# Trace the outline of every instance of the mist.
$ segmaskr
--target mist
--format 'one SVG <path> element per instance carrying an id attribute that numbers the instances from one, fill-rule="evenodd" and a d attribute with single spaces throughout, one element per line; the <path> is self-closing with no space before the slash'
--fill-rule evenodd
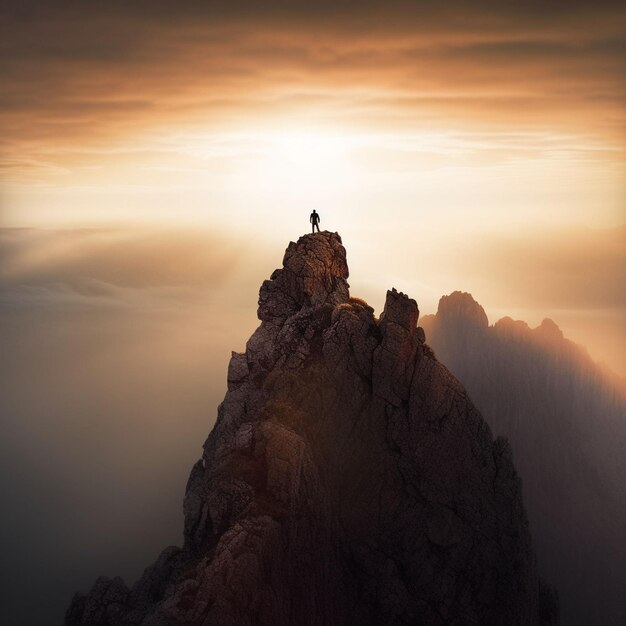
<path id="1" fill-rule="evenodd" d="M 226 368 L 231 349 L 241 349 L 254 326 L 258 285 L 231 256 L 243 242 L 185 233 L 164 240 L 164 233 L 136 233 L 132 236 L 103 231 L 19 231 L 3 231 L 2 293 L 0 299 L 0 383 L 2 425 L 0 491 L 6 505 L 2 528 L 3 618 L 7 624 L 59 624 L 74 591 L 91 587 L 97 574 L 120 575 L 131 582 L 141 573 L 140 566 L 153 560 L 163 545 L 181 543 L 183 495 L 190 466 L 201 455 L 201 445 L 212 426 L 226 387 Z"/>

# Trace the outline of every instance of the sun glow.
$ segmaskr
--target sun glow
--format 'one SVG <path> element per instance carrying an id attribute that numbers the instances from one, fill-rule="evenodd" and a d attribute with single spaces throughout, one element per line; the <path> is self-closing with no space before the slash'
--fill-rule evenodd
<path id="1" fill-rule="evenodd" d="M 257 188 L 284 197 L 294 197 L 303 198 L 319 195 L 322 188 L 327 193 L 336 193 L 350 184 L 354 171 L 352 152 L 356 145 L 356 138 L 346 135 L 306 131 L 288 131 L 260 136 L 257 142 L 254 156 L 249 161 L 250 168 L 246 174 L 254 180 Z"/>

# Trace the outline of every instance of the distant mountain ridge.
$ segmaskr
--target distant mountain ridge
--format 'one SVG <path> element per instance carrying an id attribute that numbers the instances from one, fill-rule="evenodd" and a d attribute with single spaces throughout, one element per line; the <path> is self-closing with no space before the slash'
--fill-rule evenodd
<path id="1" fill-rule="evenodd" d="M 494 437 L 462 387 L 425 345 L 416 302 L 395 289 L 389 291 L 379 320 L 365 301 L 349 296 L 346 253 L 339 235 L 324 231 L 289 244 L 282 264 L 261 287 L 258 314 L 261 324 L 248 341 L 245 353 L 233 353 L 228 370 L 228 390 L 201 458 L 192 468 L 184 500 L 184 546 L 167 548 L 130 590 L 121 579 L 100 578 L 87 595 L 77 594 L 67 612 L 67 625 L 323 626 L 424 624 L 430 626 L 457 624 L 548 626 L 559 622 L 555 593 L 538 579 L 520 485 L 507 441 Z"/>
<path id="2" fill-rule="evenodd" d="M 441 298 L 437 314 L 421 318 L 428 342 L 438 357 L 464 385 L 495 433 L 510 438 L 516 463 L 523 480 L 523 490 L 541 570 L 559 589 L 564 623 L 586 625 L 626 624 L 626 495 L 624 481 L 626 474 L 626 398 L 622 381 L 593 362 L 585 350 L 565 337 L 557 325 L 548 318 L 533 330 L 524 322 L 505 317 L 491 326 L 483 309 L 470 294 L 457 291 Z"/>

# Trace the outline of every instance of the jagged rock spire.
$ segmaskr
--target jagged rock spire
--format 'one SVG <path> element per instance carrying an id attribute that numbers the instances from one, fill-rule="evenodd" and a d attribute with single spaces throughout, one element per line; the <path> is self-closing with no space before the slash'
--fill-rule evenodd
<path id="1" fill-rule="evenodd" d="M 263 282 L 260 292 L 258 315 L 260 320 L 280 322 L 305 307 L 317 307 L 326 304 L 333 305 L 348 301 L 349 296 L 348 285 L 346 280 L 349 275 L 345 249 L 338 234 L 324 231 L 320 233 L 306 235 L 300 238 L 297 243 L 290 243 L 284 255 L 283 268 L 275 270 L 270 279 Z"/>
<path id="2" fill-rule="evenodd" d="M 461 386 L 434 357 L 417 326 L 417 302 L 392 289 L 379 321 L 368 304 L 348 294 L 346 254 L 338 234 L 322 232 L 289 244 L 282 265 L 261 288 L 258 314 L 261 322 L 242 353 L 233 353 L 228 372 L 228 390 L 201 459 L 193 466 L 185 496 L 184 548 L 167 550 L 130 591 L 118 580 L 101 579 L 89 595 L 76 597 L 68 613 L 67 624 L 250 626 L 313 626 L 476 623 L 486 626 L 551 624 L 540 619 L 539 590 L 518 477 L 506 441 L 494 438 Z"/>

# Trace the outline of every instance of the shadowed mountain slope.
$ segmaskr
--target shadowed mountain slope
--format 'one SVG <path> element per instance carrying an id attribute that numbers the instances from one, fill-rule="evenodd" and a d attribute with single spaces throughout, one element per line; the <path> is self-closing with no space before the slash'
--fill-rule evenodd
<path id="1" fill-rule="evenodd" d="M 261 321 L 242 354 L 233 353 L 228 372 L 228 390 L 201 458 L 192 468 L 184 501 L 184 546 L 167 548 L 130 590 L 121 579 L 100 578 L 88 595 L 76 595 L 68 611 L 66 624 L 219 625 L 335 625 L 554 624 L 557 619 L 555 594 L 538 582 L 518 477 L 505 439 L 496 439 L 459 384 L 424 344 L 415 301 L 394 290 L 389 292 L 379 321 L 366 303 L 348 295 L 346 252 L 338 235 L 324 232 L 289 243 L 282 266 L 261 287 L 258 314 Z"/>
<path id="2" fill-rule="evenodd" d="M 626 496 L 624 485 L 626 470 L 626 398 L 622 381 L 593 362 L 584 349 L 565 338 L 556 324 L 547 318 L 534 330 L 523 322 L 505 318 L 490 327 L 484 309 L 467 293 L 456 292 L 441 298 L 436 316 L 425 316 L 422 320 L 428 342 L 438 357 L 462 382 L 495 433 L 510 438 L 516 463 L 523 480 L 523 489 L 540 570 L 559 590 L 563 623 L 581 625 L 620 625 L 626 623 Z"/>

